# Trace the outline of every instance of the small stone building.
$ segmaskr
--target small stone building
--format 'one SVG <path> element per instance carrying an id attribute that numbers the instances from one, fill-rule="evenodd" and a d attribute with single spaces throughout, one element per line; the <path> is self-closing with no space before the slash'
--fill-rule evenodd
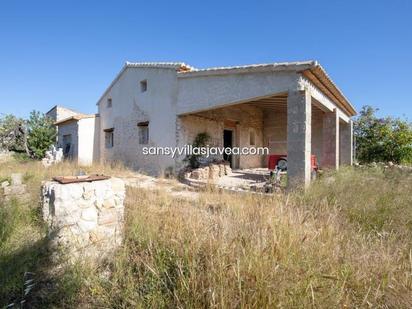
<path id="1" fill-rule="evenodd" d="M 95 141 L 99 140 L 95 136 L 99 131 L 97 127 L 100 122 L 95 118 L 99 115 L 89 115 L 81 113 L 72 109 L 56 105 L 47 112 L 46 116 L 53 120 L 57 130 L 56 147 L 62 148 L 65 159 L 70 159 L 82 165 L 89 165 L 100 159 L 98 154 L 99 148 Z"/>
<path id="2" fill-rule="evenodd" d="M 50 118 L 55 122 L 59 121 L 63 119 L 69 118 L 69 117 L 82 114 L 72 109 L 67 108 L 62 106 L 56 105 L 55 106 L 51 108 L 47 113 L 46 111 L 46 116 Z"/>
<path id="3" fill-rule="evenodd" d="M 79 114 L 54 122 L 58 129 L 57 146 L 63 150 L 63 156 L 76 162 L 81 165 L 90 165 L 95 161 L 99 161 L 99 149 L 98 144 L 99 124 L 98 115 L 90 115 Z"/>
<path id="4" fill-rule="evenodd" d="M 345 164 L 352 164 L 353 150 L 351 117 L 356 114 L 355 109 L 317 61 L 303 61 L 201 69 L 197 69 L 183 63 L 131 63 L 127 62 L 97 102 L 99 118 L 95 118 L 99 123 L 96 127 L 94 144 L 99 150 L 95 158 L 102 162 L 111 161 L 121 161 L 131 167 L 154 174 L 170 168 L 179 169 L 185 156 L 176 157 L 143 155 L 142 149 L 147 146 L 173 147 L 191 144 L 198 133 L 207 132 L 211 137 L 210 145 L 224 147 L 264 146 L 269 148 L 271 154 L 288 155 L 288 178 L 291 184 L 309 184 L 311 172 L 311 155 L 316 155 L 322 168 L 336 168 Z M 232 168 L 250 168 L 267 166 L 267 156 L 233 156 L 229 158 Z M 64 123 L 59 123 L 59 132 Z"/>

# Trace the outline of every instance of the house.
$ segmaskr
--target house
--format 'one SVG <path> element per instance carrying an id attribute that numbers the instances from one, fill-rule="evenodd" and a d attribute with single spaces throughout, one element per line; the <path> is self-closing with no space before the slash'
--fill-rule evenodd
<path id="1" fill-rule="evenodd" d="M 352 118 L 356 113 L 355 109 L 317 61 L 307 61 L 197 69 L 183 63 L 133 63 L 127 62 L 97 102 L 99 128 L 95 137 L 94 147 L 98 147 L 98 161 L 122 161 L 127 165 L 154 174 L 169 168 L 178 169 L 183 166 L 183 156 L 176 157 L 143 155 L 143 147 L 151 146 L 162 147 L 173 147 L 191 144 L 198 133 L 206 132 L 211 136 L 210 145 L 222 147 L 267 146 L 272 154 L 286 154 L 288 159 L 288 177 L 290 185 L 309 184 L 311 176 L 311 155 L 315 155 L 321 167 L 337 169 L 340 165 L 353 164 Z M 235 155 L 230 157 L 232 167 L 240 169 L 267 166 L 267 156 L 245 156 Z"/>
<path id="2" fill-rule="evenodd" d="M 96 143 L 99 139 L 95 136 L 99 131 L 98 124 L 99 126 L 98 115 L 89 115 L 77 112 L 77 111 L 56 105 L 46 113 L 46 116 L 54 120 L 54 123 L 57 128 L 57 147 L 62 148 L 64 157 L 75 161 L 81 165 L 89 165 L 99 160 L 99 148 Z"/>

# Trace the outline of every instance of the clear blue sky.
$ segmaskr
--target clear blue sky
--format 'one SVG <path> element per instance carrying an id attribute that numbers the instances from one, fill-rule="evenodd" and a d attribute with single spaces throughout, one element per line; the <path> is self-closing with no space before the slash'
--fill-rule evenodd
<path id="1" fill-rule="evenodd" d="M 333 79 L 357 108 L 367 104 L 380 108 L 380 115 L 405 116 L 412 120 L 412 1 L 405 0 L 377 1 L 330 1 L 258 1 L 154 1 L 14 1 L 0 1 L 0 113 L 11 113 L 25 117 L 34 109 L 45 112 L 56 103 L 88 113 L 96 112 L 96 101 L 126 61 L 183 61 L 196 67 L 218 66 L 317 59 L 324 66 Z"/>

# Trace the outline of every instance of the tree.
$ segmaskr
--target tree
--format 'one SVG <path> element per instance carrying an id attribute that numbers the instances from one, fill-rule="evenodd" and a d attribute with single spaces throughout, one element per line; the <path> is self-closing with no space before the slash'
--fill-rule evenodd
<path id="1" fill-rule="evenodd" d="M 9 114 L 1 117 L 0 120 L 0 149 L 12 151 L 17 152 L 21 152 L 25 151 L 29 155 L 28 150 L 26 142 L 27 132 L 25 122 L 23 119 L 15 117 L 14 115 Z"/>
<path id="2" fill-rule="evenodd" d="M 30 156 L 33 158 L 39 159 L 44 157 L 45 153 L 49 148 L 49 147 L 55 143 L 56 134 L 56 130 L 51 119 L 43 114 L 37 111 L 32 111 L 29 118 L 27 122 L 27 129 L 28 133 L 27 144 L 30 152 Z"/>
<path id="3" fill-rule="evenodd" d="M 360 162 L 387 161 L 392 161 L 398 163 L 412 163 L 412 124 L 406 120 L 391 117 L 379 118 L 375 114 L 377 110 L 370 106 L 364 106 L 354 124 L 354 133 L 356 140 L 356 150 L 357 158 Z"/>

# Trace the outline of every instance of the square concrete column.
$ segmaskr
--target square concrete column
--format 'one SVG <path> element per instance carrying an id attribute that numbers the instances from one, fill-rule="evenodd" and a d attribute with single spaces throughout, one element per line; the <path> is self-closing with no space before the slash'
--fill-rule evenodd
<path id="1" fill-rule="evenodd" d="M 288 180 L 288 187 L 308 186 L 311 178 L 311 95 L 306 91 L 289 91 L 287 101 L 287 140 Z"/>
<path id="2" fill-rule="evenodd" d="M 323 152 L 321 165 L 323 169 L 324 168 L 338 169 L 339 167 L 339 117 L 336 109 L 332 112 L 325 113 L 323 120 Z"/>
<path id="3" fill-rule="evenodd" d="M 350 119 L 349 123 L 341 123 L 340 126 L 340 163 L 343 165 L 352 165 L 353 163 L 353 121 L 351 120 Z"/>

